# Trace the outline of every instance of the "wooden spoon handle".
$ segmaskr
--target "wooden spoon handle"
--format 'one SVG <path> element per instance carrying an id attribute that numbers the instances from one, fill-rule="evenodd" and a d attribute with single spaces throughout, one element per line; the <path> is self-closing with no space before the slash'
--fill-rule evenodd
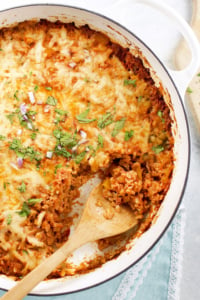
<path id="1" fill-rule="evenodd" d="M 46 259 L 20 281 L 10 290 L 1 297 L 2 300 L 12 300 L 10 299 L 20 300 L 24 297 L 40 282 L 44 279 L 62 262 L 63 262 L 70 253 L 82 245 L 87 242 L 87 238 L 82 231 L 80 232 L 76 230 L 76 234 L 73 234 L 69 239 L 67 243 L 66 243 L 53 254 Z"/>

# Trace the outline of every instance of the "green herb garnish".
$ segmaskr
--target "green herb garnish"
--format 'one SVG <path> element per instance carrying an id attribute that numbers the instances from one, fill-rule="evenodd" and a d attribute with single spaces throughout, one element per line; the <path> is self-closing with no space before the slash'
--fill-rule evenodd
<path id="1" fill-rule="evenodd" d="M 186 92 L 190 94 L 191 93 L 193 92 L 191 88 L 189 86 L 186 91 Z"/>
<path id="2" fill-rule="evenodd" d="M 113 130 L 111 134 L 113 138 L 114 137 L 120 132 L 120 131 L 124 126 L 126 119 L 127 118 L 121 118 L 120 120 L 115 122 L 115 125 Z"/>
<path id="3" fill-rule="evenodd" d="M 22 193 L 24 193 L 26 190 L 26 184 L 22 181 L 21 185 L 18 187 L 18 190 Z"/>
<path id="4" fill-rule="evenodd" d="M 10 225 L 12 222 L 12 215 L 10 214 L 9 213 L 6 217 L 6 221 L 7 225 Z"/>
<path id="5" fill-rule="evenodd" d="M 30 209 L 27 203 L 28 202 L 23 202 L 22 208 L 21 211 L 18 212 L 18 214 L 22 217 L 28 217 L 30 214 Z"/>
<path id="6" fill-rule="evenodd" d="M 0 140 L 2 140 L 2 141 L 6 139 L 6 137 L 2 135 L 0 135 Z"/>
<path id="7" fill-rule="evenodd" d="M 91 119 L 88 119 L 87 117 L 89 113 L 90 109 L 88 107 L 86 110 L 77 116 L 76 115 L 76 119 L 80 122 L 78 123 L 90 123 L 96 121 L 96 120 L 95 118 Z"/>
<path id="8" fill-rule="evenodd" d="M 159 154 L 160 152 L 164 151 L 164 147 L 161 145 L 156 145 L 158 146 L 153 146 L 152 149 L 153 150 L 155 154 Z"/>
<path id="9" fill-rule="evenodd" d="M 10 144 L 9 149 L 13 150 L 17 155 L 17 156 L 22 158 L 25 159 L 29 158 L 31 161 L 34 160 L 37 162 L 39 162 L 42 158 L 42 154 L 38 151 L 34 150 L 33 147 L 27 146 L 29 147 L 24 147 L 21 142 L 21 140 L 17 139 L 13 139 L 12 143 L 11 141 Z"/>
<path id="10" fill-rule="evenodd" d="M 67 111 L 61 109 L 55 108 L 55 111 L 57 115 L 54 121 L 57 125 L 59 122 L 65 121 L 65 119 L 68 113 Z"/>
<path id="11" fill-rule="evenodd" d="M 126 79 L 124 80 L 124 84 L 125 86 L 130 85 L 134 85 L 132 86 L 136 87 L 136 80 Z"/>
<path id="12" fill-rule="evenodd" d="M 39 86 L 37 85 L 34 86 L 34 91 L 37 92 L 39 88 Z"/>
<path id="13" fill-rule="evenodd" d="M 143 98 L 143 96 L 139 96 L 137 100 L 138 102 L 142 102 L 141 101 Z"/>
<path id="14" fill-rule="evenodd" d="M 55 129 L 53 132 L 54 137 L 57 139 L 57 145 L 64 146 L 65 146 L 70 149 L 77 145 L 77 138 L 76 136 L 78 135 L 74 134 L 72 135 L 71 133 L 65 132 L 59 129 Z"/>
<path id="15" fill-rule="evenodd" d="M 5 189 L 6 191 L 7 185 L 11 184 L 8 182 L 4 182 L 3 185 L 4 191 Z"/>
<path id="16" fill-rule="evenodd" d="M 51 91 L 52 89 L 52 87 L 45 87 L 46 90 Z"/>
<path id="17" fill-rule="evenodd" d="M 84 158 L 87 152 L 85 151 L 82 152 L 76 156 L 74 160 L 76 164 L 80 164 L 81 162 Z"/>
<path id="18" fill-rule="evenodd" d="M 44 199 L 40 198 L 30 198 L 32 199 L 28 199 L 28 203 L 29 205 L 33 205 L 37 203 L 39 203 Z"/>
<path id="19" fill-rule="evenodd" d="M 48 96 L 46 103 L 49 105 L 54 106 L 56 106 L 57 102 L 57 99 L 52 96 Z"/>
<path id="20" fill-rule="evenodd" d="M 12 125 L 14 120 L 15 114 L 15 113 L 12 113 L 5 116 L 9 119 L 9 120 Z"/>
<path id="21" fill-rule="evenodd" d="M 124 136 L 124 140 L 127 141 L 133 137 L 134 133 L 134 131 L 132 130 L 128 131 L 126 131 Z"/>
<path id="22" fill-rule="evenodd" d="M 66 111 L 61 109 L 55 108 L 55 112 L 60 115 L 63 116 L 65 116 L 69 113 Z"/>
<path id="23" fill-rule="evenodd" d="M 98 147 L 96 148 L 101 148 L 99 147 L 103 148 L 104 143 L 103 136 L 99 134 L 98 137 Z"/>
<path id="24" fill-rule="evenodd" d="M 35 140 L 37 135 L 36 132 L 34 132 L 30 134 L 30 138 L 33 140 Z"/>
<path id="25" fill-rule="evenodd" d="M 113 114 L 110 112 L 106 112 L 106 114 L 102 115 L 100 119 L 98 121 L 97 126 L 101 129 L 103 129 L 114 122 L 113 119 Z"/>
<path id="26" fill-rule="evenodd" d="M 56 146 L 54 150 L 55 154 L 59 155 L 60 156 L 64 156 L 62 157 L 68 158 L 72 157 L 72 154 L 63 147 L 59 146 Z"/>
<path id="27" fill-rule="evenodd" d="M 61 168 L 62 168 L 62 164 L 58 164 L 55 166 L 55 170 L 54 173 L 56 174 L 58 169 Z"/>
<path id="28" fill-rule="evenodd" d="M 159 110 L 157 113 L 157 114 L 160 118 L 163 124 L 164 122 L 165 124 L 165 118 L 164 120 L 162 111 Z"/>
<path id="29" fill-rule="evenodd" d="M 14 98 L 18 101 L 20 101 L 20 100 L 18 96 L 18 92 L 20 91 L 16 90 L 14 94 Z"/>

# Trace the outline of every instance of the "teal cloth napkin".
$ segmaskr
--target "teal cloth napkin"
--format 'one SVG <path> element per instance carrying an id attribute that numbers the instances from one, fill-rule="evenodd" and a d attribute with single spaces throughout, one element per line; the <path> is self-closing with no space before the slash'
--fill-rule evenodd
<path id="1" fill-rule="evenodd" d="M 185 215 L 185 211 L 183 207 L 180 207 L 172 223 L 158 243 L 154 247 L 145 257 L 127 271 L 116 277 L 100 285 L 90 289 L 76 293 L 66 295 L 54 296 L 29 296 L 25 297 L 25 300 L 81 300 L 86 300 L 90 299 L 101 300 L 166 300 L 179 300 L 179 288 L 181 273 L 181 269 L 183 246 L 184 231 Z M 4 292 L 0 290 L 0 296 L 4 294 Z"/>

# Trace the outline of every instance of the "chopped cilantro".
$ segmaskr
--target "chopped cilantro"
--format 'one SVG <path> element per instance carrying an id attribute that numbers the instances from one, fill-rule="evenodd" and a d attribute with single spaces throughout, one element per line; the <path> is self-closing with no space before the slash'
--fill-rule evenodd
<path id="1" fill-rule="evenodd" d="M 57 145 L 59 145 L 63 147 L 65 146 L 70 149 L 77 145 L 78 140 L 77 142 L 76 134 L 71 135 L 73 134 L 66 132 L 65 132 L 59 129 L 55 129 L 53 132 L 54 138 L 55 136 L 58 141 L 57 140 Z"/>
<path id="2" fill-rule="evenodd" d="M 56 106 L 57 102 L 57 99 L 52 96 L 48 96 L 46 103 L 49 105 L 54 106 Z"/>
<path id="3" fill-rule="evenodd" d="M 143 97 L 144 96 L 139 96 L 137 100 L 138 102 L 142 102 L 141 101 Z"/>
<path id="4" fill-rule="evenodd" d="M 3 185 L 4 191 L 5 189 L 6 191 L 7 185 L 11 184 L 8 182 L 4 182 Z"/>
<path id="5" fill-rule="evenodd" d="M 103 141 L 103 136 L 99 134 L 98 137 L 98 148 L 101 148 L 99 147 L 103 148 L 104 140 Z"/>
<path id="6" fill-rule="evenodd" d="M 34 86 L 34 91 L 37 92 L 39 88 L 39 86 L 37 85 Z"/>
<path id="7" fill-rule="evenodd" d="M 52 89 L 53 88 L 48 86 L 44 88 L 47 89 L 45 90 L 51 91 Z"/>
<path id="8" fill-rule="evenodd" d="M 15 116 L 15 113 L 12 113 L 5 116 L 9 119 L 9 120 L 12 125 L 13 123 L 13 121 L 15 120 L 13 120 Z"/>
<path id="9" fill-rule="evenodd" d="M 26 190 L 26 184 L 22 181 L 21 185 L 18 187 L 18 190 L 22 193 L 24 193 Z"/>
<path id="10" fill-rule="evenodd" d="M 22 209 L 17 213 L 22 217 L 28 217 L 30 214 L 30 209 L 27 203 L 28 202 L 23 202 Z"/>
<path id="11" fill-rule="evenodd" d="M 186 92 L 190 94 L 191 93 L 193 92 L 191 88 L 189 86 L 186 91 Z"/>
<path id="12" fill-rule="evenodd" d="M 14 94 L 14 98 L 18 101 L 20 100 L 18 96 L 18 92 L 20 91 L 16 90 Z"/>
<path id="13" fill-rule="evenodd" d="M 65 119 L 68 113 L 67 111 L 56 108 L 55 111 L 57 115 L 54 121 L 57 125 L 59 122 L 65 121 Z M 62 119 L 61 117 L 62 115 Z"/>
<path id="14" fill-rule="evenodd" d="M 65 116 L 69 113 L 66 111 L 61 109 L 55 108 L 55 112 L 60 115 L 63 116 Z"/>
<path id="15" fill-rule="evenodd" d="M 59 146 L 56 146 L 54 150 L 55 154 L 60 155 L 58 156 L 62 156 L 66 158 L 70 158 L 72 156 L 70 152 L 65 149 L 65 148 L 58 145 Z"/>
<path id="16" fill-rule="evenodd" d="M 42 158 L 42 154 L 38 151 L 34 150 L 32 147 L 28 146 L 29 147 L 24 147 L 21 142 L 21 140 L 17 139 L 13 139 L 12 143 L 11 141 L 10 144 L 9 149 L 14 150 L 17 155 L 17 156 L 25 159 L 29 158 L 31 161 L 34 160 L 37 162 L 39 162 Z"/>
<path id="17" fill-rule="evenodd" d="M 81 162 L 84 158 L 87 152 L 85 151 L 82 152 L 76 156 L 74 160 L 76 164 L 82 163 Z"/>
<path id="18" fill-rule="evenodd" d="M 33 205 L 37 203 L 39 203 L 44 199 L 40 198 L 30 198 L 32 199 L 28 199 L 28 204 Z"/>
<path id="19" fill-rule="evenodd" d="M 164 120 L 162 111 L 159 110 L 157 113 L 157 114 L 160 118 L 163 124 L 164 122 L 165 124 L 165 118 Z"/>
<path id="20" fill-rule="evenodd" d="M 6 221 L 7 225 L 10 225 L 12 222 L 12 215 L 10 214 L 9 213 L 6 217 Z"/>
<path id="21" fill-rule="evenodd" d="M 91 155 L 93 158 L 96 154 L 96 149 L 94 149 L 94 148 L 92 145 L 88 145 L 87 148 L 91 151 Z M 97 148 L 98 148 L 98 147 L 97 146 Z"/>
<path id="22" fill-rule="evenodd" d="M 126 79 L 124 80 L 124 84 L 125 86 L 130 85 L 134 85 L 132 86 L 136 87 L 136 80 Z"/>
<path id="23" fill-rule="evenodd" d="M 161 145 L 156 145 L 158 146 L 153 146 L 152 149 L 153 150 L 155 154 L 159 154 L 160 152 L 164 151 L 164 147 Z"/>
<path id="24" fill-rule="evenodd" d="M 61 168 L 62 168 L 62 164 L 58 164 L 55 166 L 55 170 L 54 173 L 56 174 L 58 169 Z"/>
<path id="25" fill-rule="evenodd" d="M 134 133 L 134 131 L 132 130 L 128 131 L 126 131 L 124 136 L 124 140 L 127 141 L 133 137 Z"/>
<path id="26" fill-rule="evenodd" d="M 19 108 L 18 107 L 15 111 L 7 115 L 6 116 L 13 125 L 14 117 L 17 116 L 19 121 L 19 122 L 21 126 L 26 128 L 27 129 L 33 131 L 31 130 L 36 130 L 32 120 L 31 117 L 35 115 L 38 112 L 34 111 L 27 111 L 26 114 L 22 114 Z"/>
<path id="27" fill-rule="evenodd" d="M 91 119 L 88 119 L 87 117 L 89 113 L 90 109 L 88 107 L 86 110 L 77 116 L 76 117 L 77 120 L 81 123 L 90 123 L 96 121 L 96 120 L 95 118 Z"/>
<path id="28" fill-rule="evenodd" d="M 33 116 L 37 114 L 37 112 L 35 111 L 28 111 L 27 114 L 29 116 Z"/>
<path id="29" fill-rule="evenodd" d="M 126 119 L 127 118 L 121 118 L 121 119 L 115 122 L 115 125 L 113 130 L 111 134 L 113 138 L 114 137 L 120 132 L 120 131 L 124 126 Z"/>
<path id="30" fill-rule="evenodd" d="M 30 134 L 30 138 L 33 140 L 35 140 L 37 135 L 36 132 L 34 132 Z"/>
<path id="31" fill-rule="evenodd" d="M 0 140 L 2 140 L 2 141 L 6 139 L 6 137 L 2 135 L 0 135 Z"/>
<path id="32" fill-rule="evenodd" d="M 104 129 L 107 126 L 113 123 L 114 122 L 113 119 L 113 114 L 110 112 L 106 112 L 105 114 L 101 116 L 101 117 L 98 121 L 97 125 L 100 129 Z"/>

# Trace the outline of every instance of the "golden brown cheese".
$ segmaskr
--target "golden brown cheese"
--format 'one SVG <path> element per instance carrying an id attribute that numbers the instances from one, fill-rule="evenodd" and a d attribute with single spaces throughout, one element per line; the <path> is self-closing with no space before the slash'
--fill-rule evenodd
<path id="1" fill-rule="evenodd" d="M 70 214 L 74 201 L 79 195 L 79 189 L 88 179 L 98 173 L 102 178 L 104 196 L 115 205 L 129 204 L 141 222 L 138 232 L 144 231 L 150 224 L 151 219 L 156 213 L 169 187 L 173 168 L 173 138 L 171 132 L 171 120 L 168 108 L 163 99 L 162 93 L 155 85 L 151 78 L 149 70 L 144 67 L 141 59 L 134 56 L 129 51 L 112 42 L 104 35 L 85 26 L 78 28 L 72 24 L 52 23 L 42 20 L 38 22 L 23 22 L 11 28 L 4 28 L 0 30 L 0 149 L 0 273 L 17 277 L 23 276 L 47 256 L 54 252 L 68 237 L 73 218 Z M 116 255 L 120 250 L 105 257 L 92 262 L 78 271 L 82 272 L 97 266 Z M 67 269 L 67 264 L 63 264 L 50 276 L 63 276 L 70 273 Z M 106 245 L 112 244 L 113 239 L 107 239 L 99 243 Z M 148 214 L 148 221 L 144 219 Z"/>

